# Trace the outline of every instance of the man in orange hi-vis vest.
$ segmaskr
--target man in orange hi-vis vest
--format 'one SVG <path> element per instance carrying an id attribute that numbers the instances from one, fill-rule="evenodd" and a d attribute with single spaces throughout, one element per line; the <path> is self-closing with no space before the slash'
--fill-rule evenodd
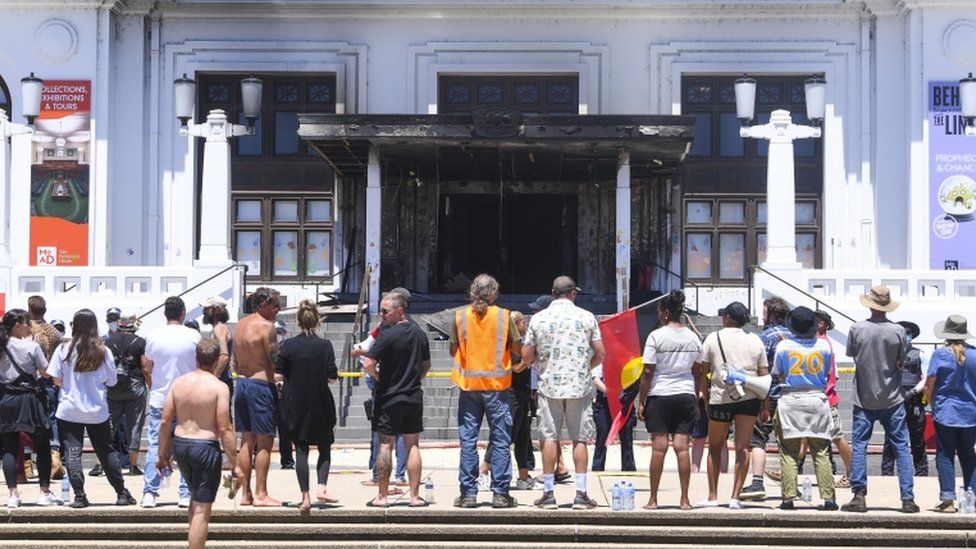
<path id="1" fill-rule="evenodd" d="M 471 305 L 456 312 L 450 340 L 454 365 L 451 379 L 460 389 L 458 401 L 458 431 L 460 442 L 460 460 L 459 473 L 460 495 L 454 502 L 455 507 L 468 508 L 477 507 L 479 463 L 477 448 L 478 436 L 483 418 L 487 416 L 490 435 L 491 488 L 493 492 L 492 507 L 497 508 L 516 507 L 516 501 L 509 494 L 512 471 L 510 450 L 512 421 L 508 396 L 512 372 L 512 355 L 521 353 L 521 336 L 510 315 L 510 311 L 494 305 L 499 293 L 499 283 L 490 275 L 480 274 L 472 282 L 469 292 Z"/>

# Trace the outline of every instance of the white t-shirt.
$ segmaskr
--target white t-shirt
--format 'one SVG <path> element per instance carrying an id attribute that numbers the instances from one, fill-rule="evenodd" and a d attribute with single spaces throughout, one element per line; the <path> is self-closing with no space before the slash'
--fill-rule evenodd
<path id="1" fill-rule="evenodd" d="M 69 422 L 93 425 L 103 423 L 109 420 L 109 410 L 106 393 L 107 387 L 114 386 L 117 380 L 114 359 L 111 352 L 105 349 L 104 358 L 98 369 L 90 372 L 76 372 L 75 367 L 78 353 L 73 352 L 68 356 L 70 342 L 60 345 L 54 352 L 47 371 L 50 376 L 61 379 L 61 386 L 56 418 Z"/>
<path id="2" fill-rule="evenodd" d="M 195 370 L 196 364 L 196 346 L 201 338 L 200 333 L 182 325 L 168 324 L 155 330 L 147 337 L 145 356 L 153 362 L 152 377 L 152 386 L 149 397 L 149 407 L 160 409 L 164 407 L 165 400 L 173 381 L 178 377 Z"/>
<path id="3" fill-rule="evenodd" d="M 696 394 L 695 381 L 693 370 L 694 364 L 702 361 L 702 346 L 697 336 L 689 328 L 662 326 L 648 335 L 643 354 L 643 363 L 656 365 L 651 379 L 649 396 L 661 396 L 685 394 Z"/>
<path id="4" fill-rule="evenodd" d="M 759 368 L 768 369 L 768 363 L 765 348 L 759 336 L 744 331 L 740 328 L 734 327 L 728 327 L 712 333 L 707 336 L 703 345 L 703 361 L 710 364 L 711 372 L 711 381 L 709 402 L 711 405 L 732 403 L 736 401 L 732 396 L 730 386 L 725 384 L 720 373 L 727 368 L 732 369 L 749 375 L 757 376 Z M 742 401 L 756 398 L 752 393 L 748 393 Z M 722 358 L 722 348 L 724 350 L 727 363 Z M 719 335 L 721 339 L 721 348 L 719 344 Z"/>

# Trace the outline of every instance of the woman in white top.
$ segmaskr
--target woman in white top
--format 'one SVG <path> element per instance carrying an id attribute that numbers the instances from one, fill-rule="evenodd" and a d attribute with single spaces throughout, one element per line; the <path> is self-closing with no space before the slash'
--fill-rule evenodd
<path id="1" fill-rule="evenodd" d="M 4 477 L 10 495 L 5 506 L 10 509 L 20 507 L 21 495 L 17 486 L 17 476 L 16 455 L 19 449 L 19 435 L 23 433 L 30 435 L 37 458 L 39 482 L 41 494 L 36 504 L 43 506 L 54 505 L 60 503 L 49 489 L 51 472 L 50 421 L 45 404 L 38 391 L 38 375 L 46 376 L 47 362 L 39 345 L 31 339 L 31 327 L 28 312 L 21 309 L 12 309 L 4 314 L 0 331 L 0 420 L 0 442 Z"/>
<path id="2" fill-rule="evenodd" d="M 118 455 L 112 448 L 112 443 L 106 390 L 108 386 L 115 386 L 117 379 L 113 355 L 106 350 L 98 333 L 97 319 L 94 313 L 86 308 L 75 313 L 72 323 L 72 338 L 70 342 L 62 344 L 53 354 L 48 373 L 61 388 L 58 408 L 56 415 L 66 457 L 65 462 L 75 498 L 70 507 L 83 508 L 89 505 L 84 489 L 84 474 L 81 461 L 82 443 L 86 430 L 108 480 L 117 493 L 116 505 L 134 505 L 136 501 L 125 487 L 118 459 Z"/>
<path id="3" fill-rule="evenodd" d="M 702 385 L 699 380 L 703 374 L 701 342 L 696 334 L 681 324 L 680 318 L 684 308 L 685 296 L 681 290 L 673 290 L 659 302 L 659 319 L 662 326 L 648 335 L 643 355 L 644 371 L 638 397 L 638 418 L 644 421 L 652 441 L 652 455 L 650 465 L 650 497 L 644 509 L 657 509 L 657 495 L 670 436 L 677 459 L 681 491 L 680 509 L 692 509 L 688 494 L 691 466 L 689 439 L 696 423 L 698 394 Z"/>

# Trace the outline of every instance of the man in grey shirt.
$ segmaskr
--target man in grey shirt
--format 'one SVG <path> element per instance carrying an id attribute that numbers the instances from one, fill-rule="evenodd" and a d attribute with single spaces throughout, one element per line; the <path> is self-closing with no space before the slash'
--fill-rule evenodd
<path id="1" fill-rule="evenodd" d="M 918 513 L 920 508 L 914 503 L 913 484 L 914 468 L 910 451 L 901 384 L 902 373 L 907 351 L 904 327 L 887 319 L 886 313 L 895 310 L 899 304 L 891 299 L 889 288 L 885 286 L 873 286 L 868 295 L 860 296 L 861 303 L 870 309 L 871 317 L 853 325 L 848 336 L 847 353 L 855 361 L 855 373 L 852 397 L 853 406 L 852 439 L 851 487 L 854 495 L 850 503 L 841 506 L 842 511 L 867 512 L 866 499 L 867 488 L 866 457 L 867 446 L 875 422 L 880 422 L 896 451 L 899 482 L 902 504 L 901 511 L 905 513 Z"/>

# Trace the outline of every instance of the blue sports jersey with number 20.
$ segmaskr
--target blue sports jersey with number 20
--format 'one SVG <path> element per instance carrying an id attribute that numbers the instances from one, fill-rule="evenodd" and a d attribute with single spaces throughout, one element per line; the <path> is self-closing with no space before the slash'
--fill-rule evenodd
<path id="1" fill-rule="evenodd" d="M 786 339 L 777 344 L 773 367 L 773 375 L 782 376 L 782 387 L 796 389 L 814 388 L 826 390 L 828 372 L 831 362 L 831 349 L 829 343 L 823 339 Z"/>

